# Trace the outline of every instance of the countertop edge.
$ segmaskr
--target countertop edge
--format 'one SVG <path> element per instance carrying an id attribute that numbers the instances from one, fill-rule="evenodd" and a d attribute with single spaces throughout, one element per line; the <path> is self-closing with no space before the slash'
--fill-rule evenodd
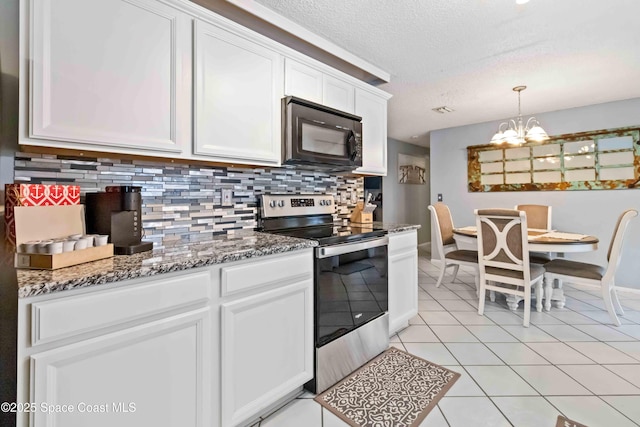
<path id="1" fill-rule="evenodd" d="M 279 242 L 283 239 L 270 234 L 255 231 L 247 234 L 247 236 L 268 241 L 273 237 L 274 243 L 261 247 L 238 250 L 231 249 L 218 254 L 192 255 L 176 260 L 151 263 L 146 266 L 141 264 L 130 268 L 113 268 L 83 275 L 77 272 L 61 279 L 54 279 L 56 272 L 39 270 L 17 270 L 19 276 L 18 297 L 25 298 L 50 294 L 66 290 L 90 287 L 181 271 L 239 261 L 311 248 L 318 246 L 317 241 L 294 238 L 288 238 L 283 242 Z M 374 226 L 385 229 L 389 235 L 419 229 L 422 225 L 410 224 L 396 224 L 380 222 L 373 222 Z M 122 260 L 124 265 L 129 260 L 134 260 L 128 256 L 120 255 L 103 261 L 110 262 Z M 19 284 L 22 281 L 28 281 L 31 276 L 36 283 Z M 87 268 L 87 264 L 68 268 L 78 269 Z M 88 263 L 91 267 L 99 265 L 100 261 Z M 206 245 L 206 241 L 194 244 Z M 152 253 L 148 256 L 153 258 L 156 254 Z M 162 255 L 158 253 L 157 258 L 162 259 Z M 216 241 L 224 241 L 223 237 Z"/>

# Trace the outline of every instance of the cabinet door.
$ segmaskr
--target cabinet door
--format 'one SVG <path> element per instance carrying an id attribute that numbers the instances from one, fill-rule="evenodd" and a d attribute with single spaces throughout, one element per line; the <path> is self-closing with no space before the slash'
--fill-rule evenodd
<path id="1" fill-rule="evenodd" d="M 317 103 L 323 104 L 323 73 L 313 68 L 290 59 L 291 58 L 285 58 L 285 94 L 288 96 L 293 96 Z"/>
<path id="2" fill-rule="evenodd" d="M 325 75 L 323 79 L 323 104 L 329 107 L 345 112 L 354 113 L 355 95 L 354 86 L 341 80 Z"/>
<path id="3" fill-rule="evenodd" d="M 207 23 L 195 21 L 195 71 L 194 94 L 195 99 L 194 148 L 195 153 L 212 157 L 225 161 L 252 162 L 277 164 L 281 161 L 280 106 L 282 94 L 282 75 L 280 55 L 258 43 Z"/>
<path id="4" fill-rule="evenodd" d="M 390 335 L 409 325 L 408 321 L 418 313 L 418 265 L 417 242 L 417 231 L 411 231 L 406 233 L 392 234 L 389 237 L 389 323 Z"/>
<path id="5" fill-rule="evenodd" d="M 222 417 L 221 424 L 228 427 L 239 425 L 309 380 L 313 377 L 313 286 L 311 278 L 271 291 L 262 293 L 222 305 L 221 375 Z"/>
<path id="6" fill-rule="evenodd" d="M 35 402 L 38 410 L 31 414 L 31 426 L 97 427 L 184 426 L 202 427 L 214 425 L 210 414 L 211 368 L 211 332 L 209 308 L 203 308 L 147 324 L 36 354 L 31 356 L 31 402 Z M 65 412 L 62 408 L 72 408 L 73 412 Z M 42 405 L 51 410 L 42 410 Z"/>
<path id="7" fill-rule="evenodd" d="M 71 0 L 43 0 L 31 2 L 30 87 L 30 123 L 29 134 L 30 138 L 64 141 L 85 144 L 177 152 L 181 152 L 190 140 L 191 32 L 191 20 L 187 15 L 160 2 L 147 0 L 105 0 L 101 1 Z"/>
<path id="8" fill-rule="evenodd" d="M 355 88 L 355 114 L 362 117 L 362 121 L 363 129 L 362 134 L 363 166 L 357 169 L 356 173 L 379 175 L 385 176 L 387 172 L 387 100 L 362 89 Z"/>

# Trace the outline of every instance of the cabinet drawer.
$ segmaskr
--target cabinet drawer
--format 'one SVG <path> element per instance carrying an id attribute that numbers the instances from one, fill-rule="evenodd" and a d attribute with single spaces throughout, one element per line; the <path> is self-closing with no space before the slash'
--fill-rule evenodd
<path id="1" fill-rule="evenodd" d="M 392 253 L 408 249 L 417 249 L 417 233 L 414 229 L 406 232 L 396 233 L 389 234 L 389 252 Z"/>
<path id="2" fill-rule="evenodd" d="M 34 346 L 40 344 L 127 322 L 174 309 L 208 301 L 210 297 L 211 287 L 211 277 L 209 272 L 199 272 L 166 279 L 154 280 L 147 283 L 92 293 L 33 303 L 31 313 L 32 327 L 31 342 Z"/>
<path id="3" fill-rule="evenodd" d="M 273 258 L 230 266 L 221 268 L 221 296 L 226 296 L 238 293 L 254 288 L 258 288 L 275 284 L 286 281 L 297 280 L 306 277 L 311 277 L 313 270 L 313 259 L 312 250 L 310 249 L 290 254 L 284 254 Z"/>

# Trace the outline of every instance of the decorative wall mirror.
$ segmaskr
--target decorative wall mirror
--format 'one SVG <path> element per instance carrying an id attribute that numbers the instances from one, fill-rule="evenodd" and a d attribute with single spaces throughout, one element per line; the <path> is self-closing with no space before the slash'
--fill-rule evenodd
<path id="1" fill-rule="evenodd" d="M 481 145 L 467 147 L 468 155 L 468 192 L 518 191 L 583 190 L 606 189 L 621 189 L 634 188 L 640 178 L 640 127 L 622 128 L 554 136 L 542 143 L 527 143 L 517 146 L 495 145 Z"/>

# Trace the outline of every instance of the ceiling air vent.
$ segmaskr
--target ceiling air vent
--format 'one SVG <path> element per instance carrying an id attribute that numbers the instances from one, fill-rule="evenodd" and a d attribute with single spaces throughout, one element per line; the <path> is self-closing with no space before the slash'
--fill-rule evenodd
<path id="1" fill-rule="evenodd" d="M 454 110 L 446 106 L 440 106 L 442 107 L 433 108 L 432 110 L 438 113 L 443 114 L 453 112 Z"/>

